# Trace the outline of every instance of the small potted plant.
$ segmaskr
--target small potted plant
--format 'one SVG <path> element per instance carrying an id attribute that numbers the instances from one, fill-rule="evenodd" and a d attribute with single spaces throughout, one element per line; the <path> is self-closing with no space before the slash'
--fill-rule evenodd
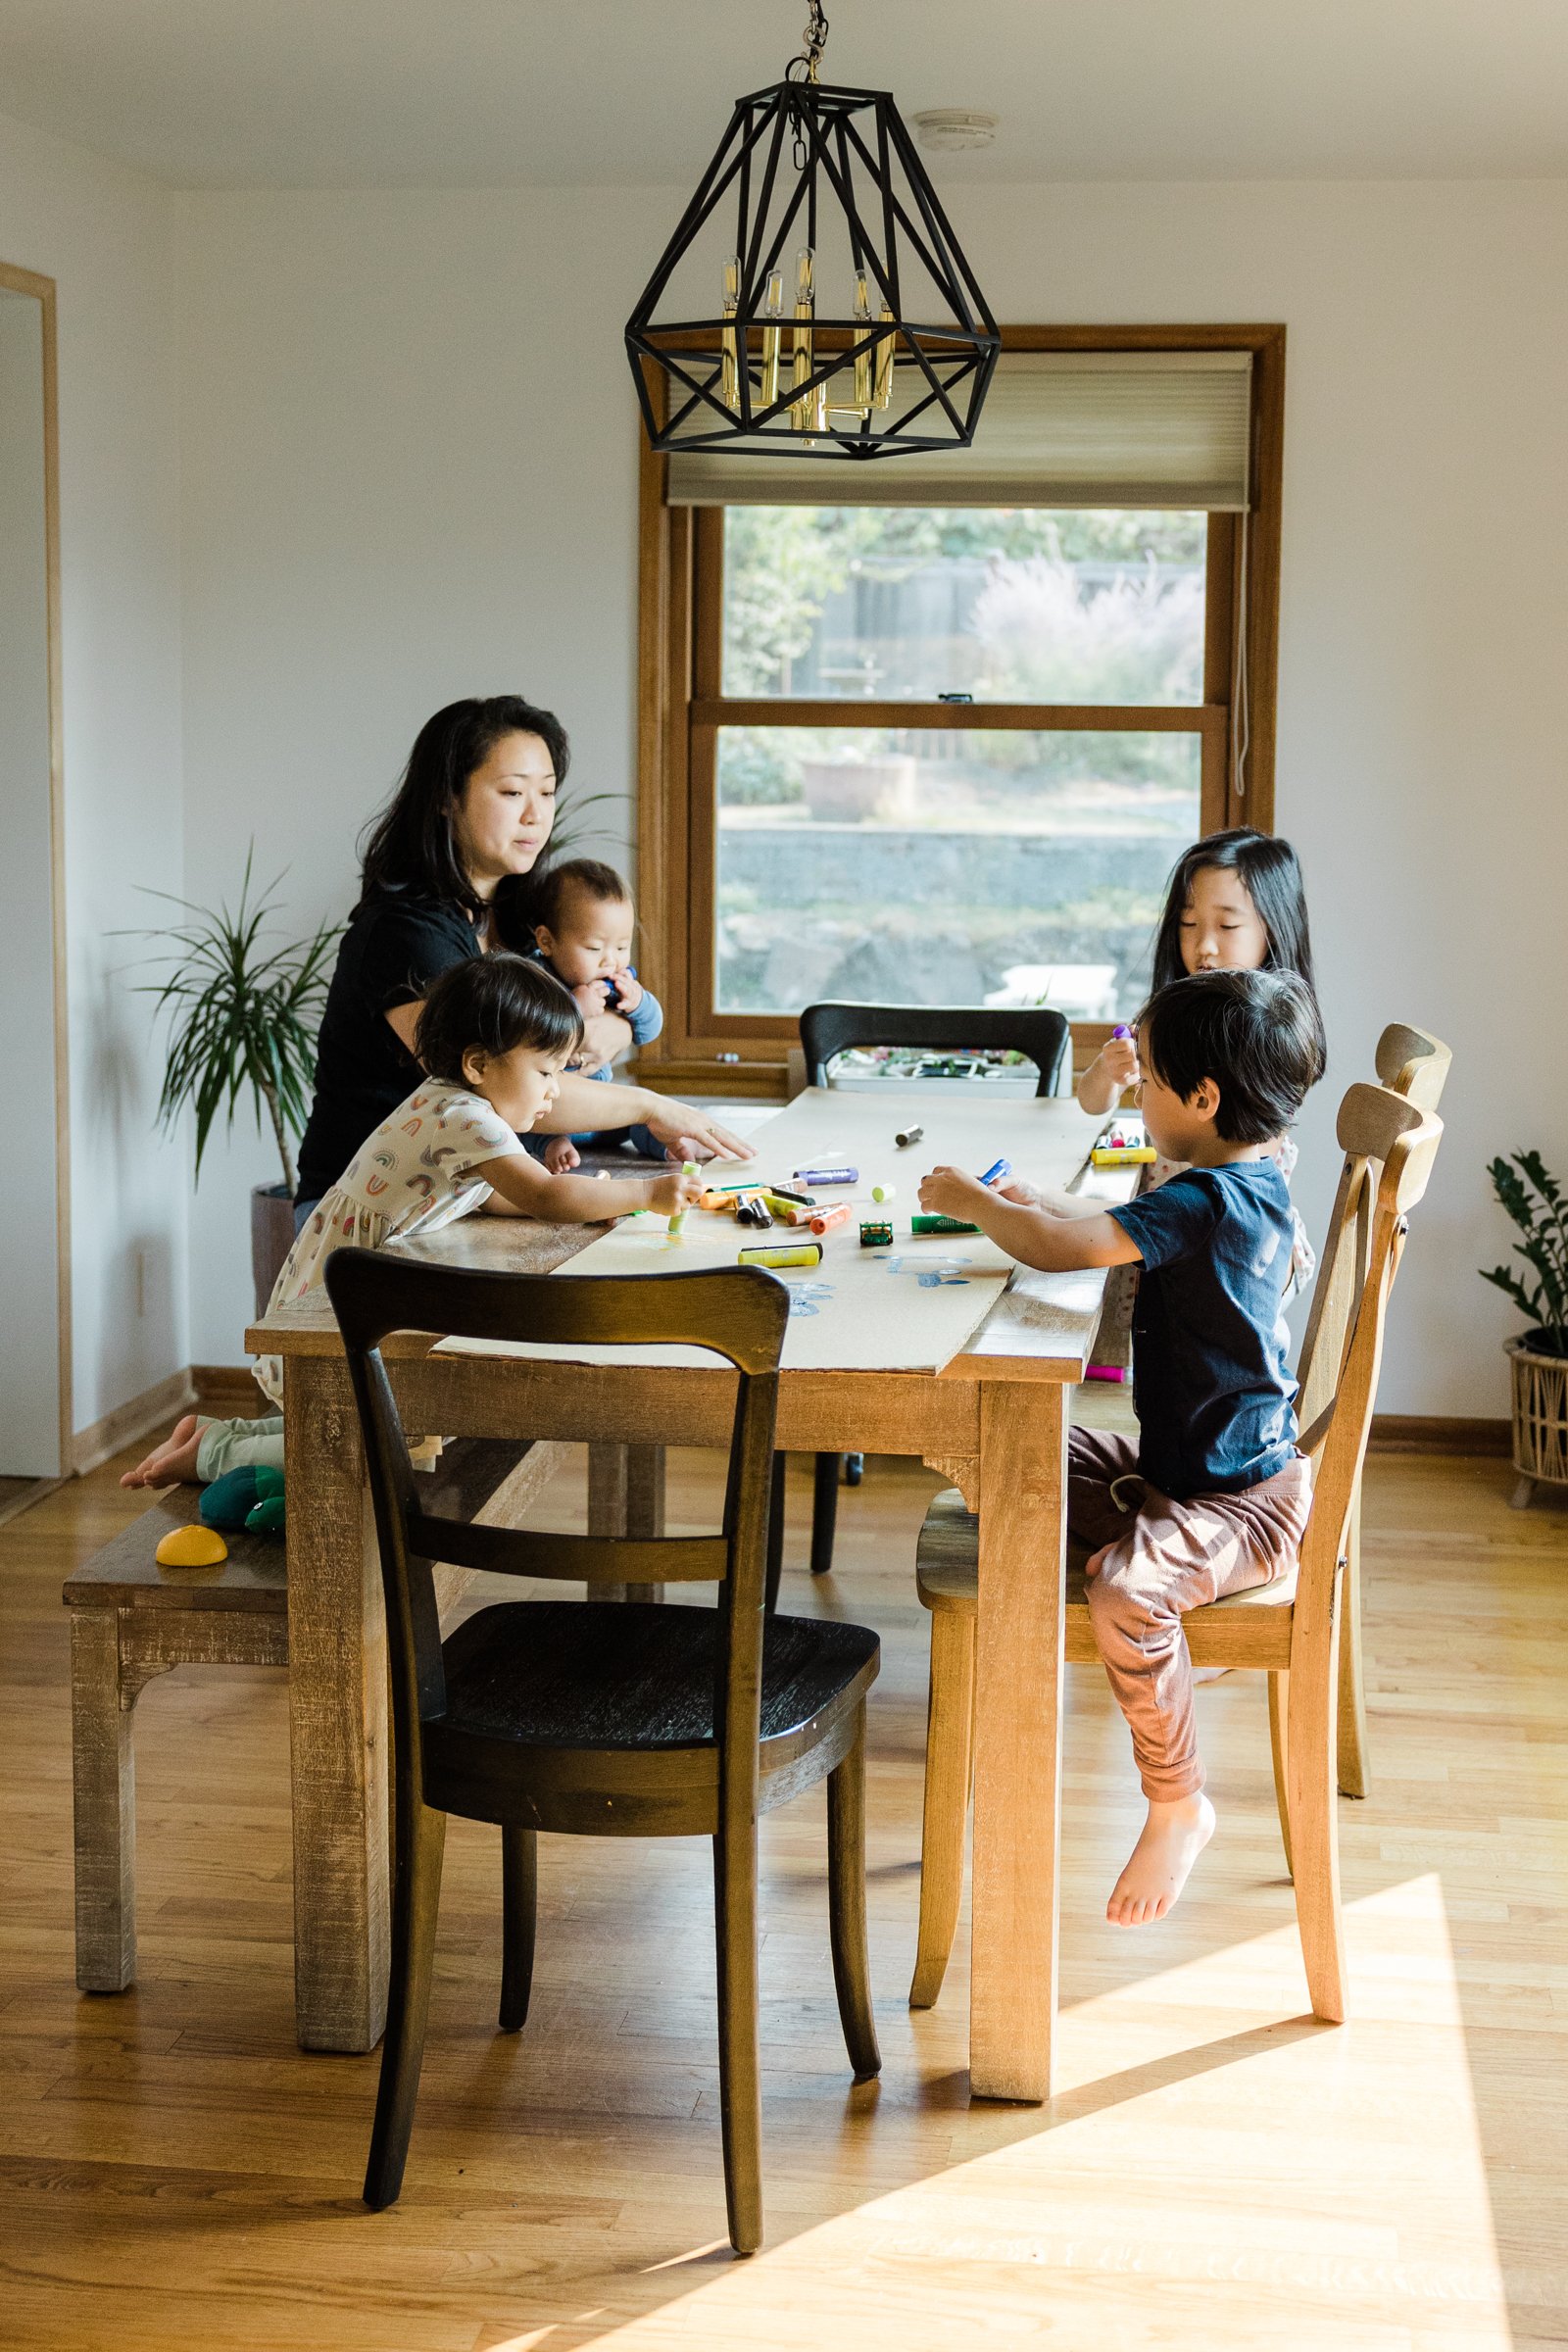
<path id="1" fill-rule="evenodd" d="M 1505 1292 L 1526 1315 L 1527 1330 L 1506 1346 L 1511 1364 L 1513 1463 L 1519 1477 L 1511 1500 L 1520 1508 L 1530 1501 L 1536 1482 L 1568 1487 L 1568 1201 L 1537 1152 L 1521 1152 L 1491 1163 L 1490 1172 L 1497 1199 L 1525 1239 L 1513 1247 L 1534 1281 L 1505 1265 L 1483 1271 L 1484 1278 Z"/>
<path id="2" fill-rule="evenodd" d="M 216 1118 L 224 1109 L 230 1130 L 241 1100 L 250 1100 L 260 1129 L 265 1108 L 277 1149 L 283 1181 L 252 1188 L 251 1245 L 258 1315 L 263 1312 L 293 1237 L 292 1205 L 297 1182 L 292 1147 L 303 1131 L 311 1103 L 317 1033 L 330 976 L 329 960 L 340 927 L 324 924 L 310 939 L 271 949 L 261 938 L 272 915 L 277 882 L 252 904 L 252 851 L 247 858 L 237 907 L 212 911 L 168 893 L 150 893 L 185 909 L 192 919 L 182 927 L 138 935 L 159 940 L 173 959 L 162 978 L 144 985 L 171 1023 L 168 1054 L 159 1107 L 160 1125 L 171 1127 L 188 1103 L 195 1115 L 195 1179 Z"/>

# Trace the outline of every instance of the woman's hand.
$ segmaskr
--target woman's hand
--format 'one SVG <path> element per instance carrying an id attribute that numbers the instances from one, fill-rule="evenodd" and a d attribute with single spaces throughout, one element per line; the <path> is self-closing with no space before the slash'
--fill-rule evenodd
<path id="1" fill-rule="evenodd" d="M 544 1164 L 552 1174 L 565 1173 L 580 1165 L 580 1154 L 569 1137 L 560 1136 L 553 1139 L 544 1152 Z"/>
<path id="2" fill-rule="evenodd" d="M 673 1158 L 701 1160 L 717 1157 L 744 1161 L 755 1156 L 750 1147 L 691 1104 L 657 1097 L 649 1099 L 651 1106 L 637 1114 L 659 1142 L 664 1145 Z"/>
<path id="3" fill-rule="evenodd" d="M 585 1076 L 612 1063 L 632 1042 L 629 1023 L 617 1013 L 605 1010 L 603 1002 L 604 982 L 595 982 L 584 986 L 599 997 L 598 1008 L 590 1015 L 585 1012 L 583 1047 L 573 1066 L 578 1073 Z M 581 1000 L 585 990 L 572 992 Z"/>

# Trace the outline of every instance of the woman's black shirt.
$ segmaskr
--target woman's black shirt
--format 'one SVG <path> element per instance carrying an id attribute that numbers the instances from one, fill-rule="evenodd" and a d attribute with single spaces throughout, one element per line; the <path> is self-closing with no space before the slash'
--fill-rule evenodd
<path id="1" fill-rule="evenodd" d="M 483 952 L 475 928 L 459 905 L 379 892 L 360 905 L 342 940 L 319 1030 L 315 1101 L 299 1153 L 299 1200 L 318 1200 L 335 1183 L 364 1142 L 416 1085 L 420 1068 L 385 1017 L 388 1011 L 421 1000 L 444 971 Z"/>

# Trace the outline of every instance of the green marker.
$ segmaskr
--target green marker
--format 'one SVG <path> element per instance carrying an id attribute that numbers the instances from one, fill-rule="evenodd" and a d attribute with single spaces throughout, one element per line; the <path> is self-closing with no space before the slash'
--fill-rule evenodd
<path id="1" fill-rule="evenodd" d="M 682 1209 L 669 1216 L 667 1223 L 667 1234 L 670 1239 L 680 1239 L 687 1211 Z M 686 1175 L 695 1175 L 699 1172 L 698 1163 L 688 1161 L 683 1163 L 681 1172 Z"/>
<path id="2" fill-rule="evenodd" d="M 911 1233 L 915 1236 L 952 1235 L 970 1235 L 979 1233 L 981 1229 L 976 1224 L 937 1214 L 917 1214 L 911 1217 Z"/>

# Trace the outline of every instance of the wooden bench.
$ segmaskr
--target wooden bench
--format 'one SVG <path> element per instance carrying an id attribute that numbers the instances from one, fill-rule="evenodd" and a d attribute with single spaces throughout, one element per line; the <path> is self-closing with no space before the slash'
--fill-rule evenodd
<path id="1" fill-rule="evenodd" d="M 72 1663 L 76 1983 L 85 1991 L 118 1992 L 133 1983 L 136 1961 L 133 1719 L 136 1700 L 150 1679 L 184 1665 L 288 1666 L 287 1589 L 284 1544 L 275 1537 L 228 1534 L 226 1561 L 205 1568 L 161 1568 L 154 1555 L 165 1534 L 196 1518 L 200 1489 L 186 1485 L 166 1492 L 64 1583 L 63 1599 L 72 1612 Z M 565 1455 L 564 1446 L 521 1441 L 463 1439 L 450 1442 L 429 1480 L 432 1511 L 506 1525 L 540 1492 Z M 470 1571 L 451 1568 L 442 1571 L 442 1609 L 450 1609 L 470 1580 Z"/>

